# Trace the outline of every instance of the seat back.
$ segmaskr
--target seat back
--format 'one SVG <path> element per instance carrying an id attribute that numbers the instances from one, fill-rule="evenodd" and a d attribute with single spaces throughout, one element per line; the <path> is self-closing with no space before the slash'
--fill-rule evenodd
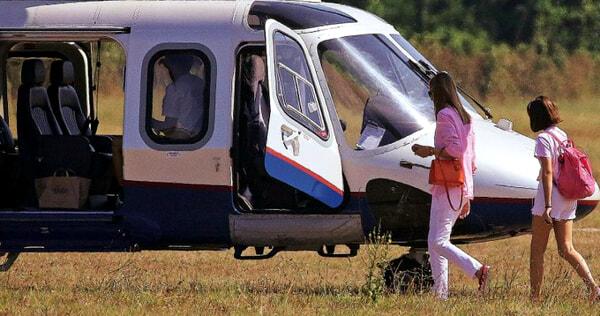
<path id="1" fill-rule="evenodd" d="M 74 70 L 72 62 L 59 60 L 52 63 L 51 68 L 51 85 L 48 90 L 52 104 L 53 110 L 64 135 L 92 135 L 85 116 L 83 113 L 77 92 L 72 85 L 75 77 Z"/>
<path id="2" fill-rule="evenodd" d="M 37 59 L 29 59 L 23 63 L 21 71 L 21 85 L 18 90 L 17 107 L 17 124 L 20 149 L 21 153 L 28 151 L 35 146 L 36 138 L 41 135 L 60 135 L 62 134 L 51 109 L 47 91 L 42 85 L 45 79 L 45 69 L 41 60 Z"/>
<path id="3" fill-rule="evenodd" d="M 50 102 L 45 87 L 32 87 L 30 90 L 30 108 L 32 123 L 33 121 L 34 134 L 39 136 L 44 135 L 62 135 L 62 134 L 52 110 L 50 106 Z"/>

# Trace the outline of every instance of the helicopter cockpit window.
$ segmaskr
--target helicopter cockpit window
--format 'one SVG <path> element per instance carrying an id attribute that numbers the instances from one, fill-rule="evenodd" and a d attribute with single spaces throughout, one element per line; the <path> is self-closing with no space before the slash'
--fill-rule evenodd
<path id="1" fill-rule="evenodd" d="M 210 64 L 207 57 L 199 51 L 193 50 L 166 50 L 158 53 L 150 60 L 148 78 L 149 78 L 147 119 L 146 128 L 148 135 L 156 142 L 160 144 L 190 144 L 202 139 L 207 130 L 208 122 L 209 95 L 208 86 Z"/>
<path id="2" fill-rule="evenodd" d="M 277 95 L 280 103 L 286 114 L 320 137 L 326 139 L 328 135 L 326 127 L 324 123 L 321 107 L 317 98 L 313 80 L 301 47 L 292 39 L 281 33 L 277 32 L 274 35 L 275 50 L 277 73 Z"/>
<path id="3" fill-rule="evenodd" d="M 393 143 L 431 124 L 434 120 L 434 107 L 428 95 L 428 84 L 408 66 L 407 62 L 393 50 L 391 45 L 384 37 L 375 35 L 356 35 L 328 40 L 319 44 L 318 49 L 322 66 L 339 118 L 346 122 L 345 138 L 356 150 L 367 150 Z"/>
<path id="4" fill-rule="evenodd" d="M 399 45 L 410 55 L 417 60 L 425 63 L 431 65 L 431 63 L 419 52 L 405 39 L 401 35 L 397 34 L 391 34 L 390 37 Z M 483 113 L 480 108 L 474 106 L 459 92 L 459 97 L 462 104 L 472 117 L 479 119 Z"/>

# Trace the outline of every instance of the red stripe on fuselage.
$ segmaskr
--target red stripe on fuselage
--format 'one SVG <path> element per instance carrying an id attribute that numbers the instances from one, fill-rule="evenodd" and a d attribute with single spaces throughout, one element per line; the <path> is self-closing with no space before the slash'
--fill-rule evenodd
<path id="1" fill-rule="evenodd" d="M 271 148 L 267 147 L 266 152 L 278 158 L 289 164 L 293 167 L 307 174 L 319 182 L 325 185 L 340 195 L 343 195 L 343 191 L 333 184 L 328 181 L 317 174 L 281 154 Z"/>
<path id="2" fill-rule="evenodd" d="M 193 184 L 175 183 L 159 182 L 139 181 L 123 180 L 123 186 L 128 187 L 134 187 L 157 188 L 166 188 L 189 189 L 201 191 L 226 192 L 230 192 L 234 189 L 231 186 L 223 185 Z"/>
<path id="3" fill-rule="evenodd" d="M 483 197 L 475 197 L 473 203 L 494 204 L 526 204 L 533 205 L 533 198 L 529 199 L 525 198 L 505 198 Z M 577 205 L 590 206 L 596 207 L 600 202 L 600 201 L 596 200 L 579 200 Z M 367 196 L 366 192 L 350 192 L 351 196 L 357 198 L 362 198 Z"/>

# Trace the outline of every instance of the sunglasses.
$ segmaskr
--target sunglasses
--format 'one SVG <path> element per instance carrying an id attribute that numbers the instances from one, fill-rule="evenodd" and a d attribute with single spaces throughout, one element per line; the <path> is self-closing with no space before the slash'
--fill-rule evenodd
<path id="1" fill-rule="evenodd" d="M 428 95 L 432 100 L 433 96 L 433 95 L 431 90 L 428 90 L 427 95 L 428 93 Z"/>

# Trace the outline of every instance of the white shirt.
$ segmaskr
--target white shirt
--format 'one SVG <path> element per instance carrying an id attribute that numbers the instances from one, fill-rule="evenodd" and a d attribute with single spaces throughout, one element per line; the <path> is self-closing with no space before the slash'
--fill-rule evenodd
<path id="1" fill-rule="evenodd" d="M 567 134 L 556 126 L 551 126 L 539 134 L 536 139 L 535 148 L 535 157 L 540 158 L 551 158 L 553 170 L 553 178 L 556 179 L 560 176 L 560 168 L 558 160 L 559 156 L 559 143 L 547 132 L 552 132 L 559 140 L 564 141 L 568 139 Z M 558 190 L 556 184 L 553 184 L 551 206 L 552 204 L 551 217 L 558 220 L 574 219 L 577 206 L 577 200 L 568 199 L 562 196 Z M 532 210 L 533 215 L 541 215 L 545 210 L 545 205 L 543 184 L 540 178 L 537 192 Z"/>
<path id="2" fill-rule="evenodd" d="M 204 81 L 200 78 L 191 74 L 186 74 L 181 76 L 167 87 L 163 100 L 163 105 L 162 112 L 163 116 L 177 118 L 177 127 L 186 129 L 194 134 L 198 133 L 202 128 L 204 109 Z"/>

